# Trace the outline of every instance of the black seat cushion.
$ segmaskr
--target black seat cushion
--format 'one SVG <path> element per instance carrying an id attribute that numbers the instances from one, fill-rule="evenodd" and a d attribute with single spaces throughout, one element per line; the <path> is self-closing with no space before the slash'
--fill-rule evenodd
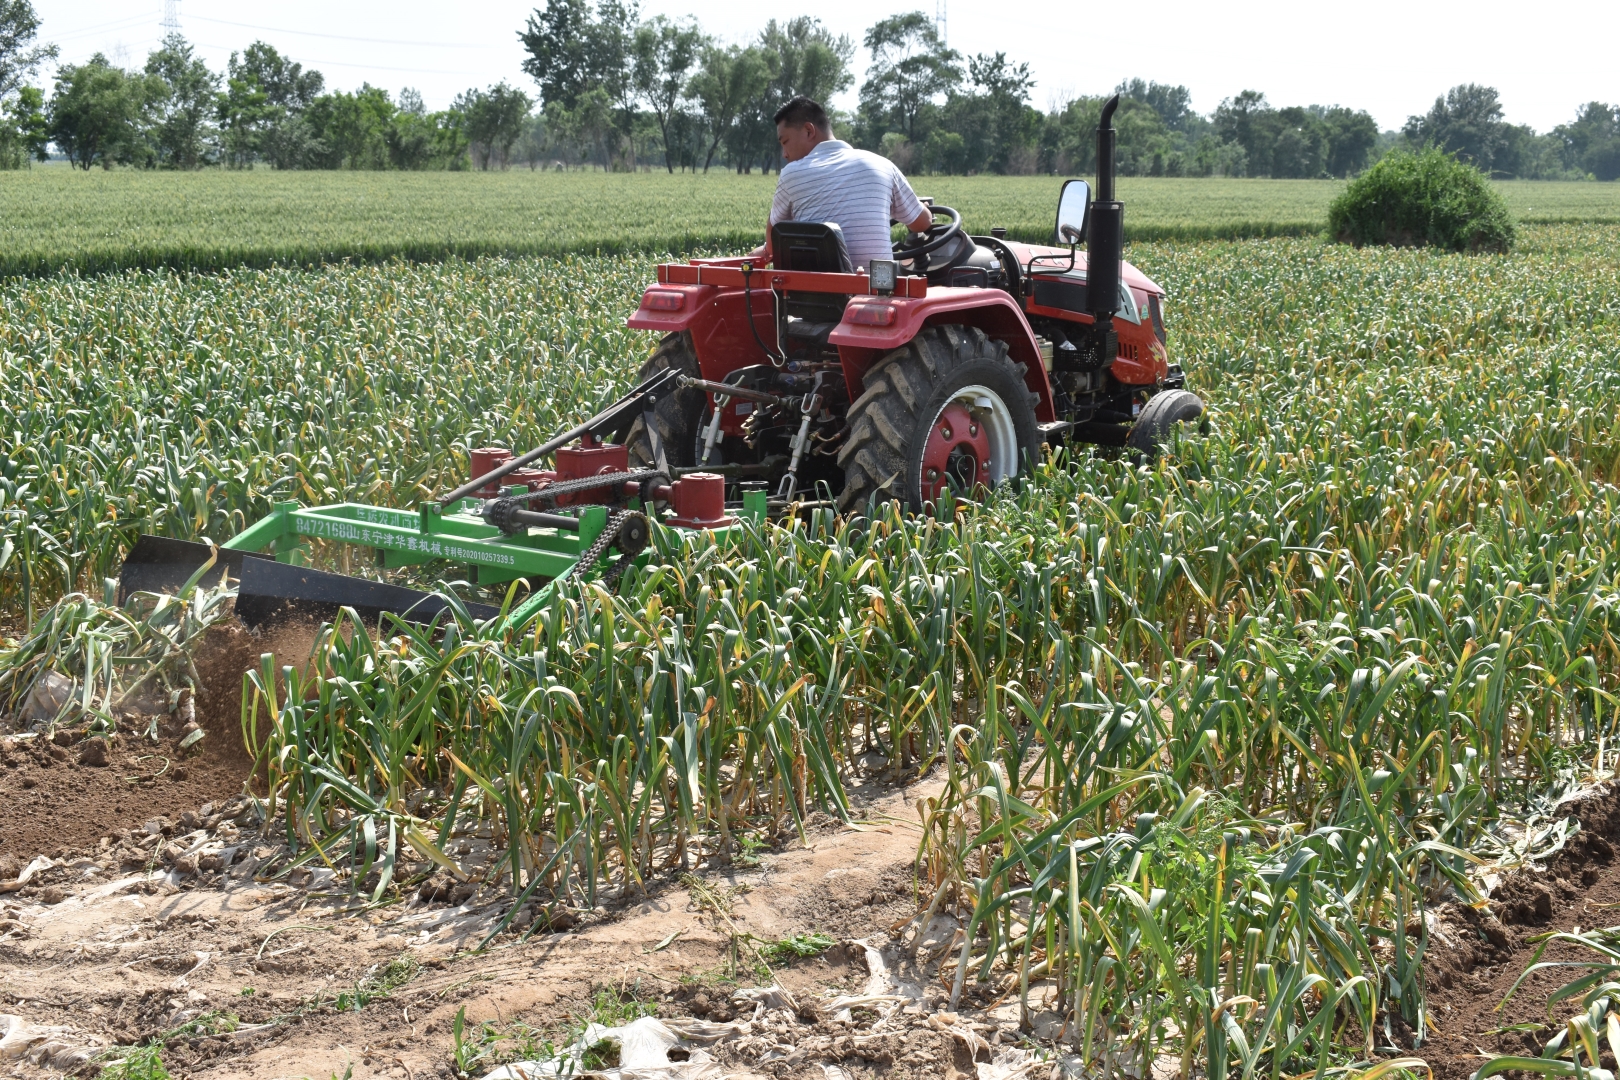
<path id="1" fill-rule="evenodd" d="M 771 247 L 774 267 L 779 270 L 837 273 L 852 273 L 853 268 L 841 228 L 834 222 L 817 222 L 784 221 L 772 226 Z"/>

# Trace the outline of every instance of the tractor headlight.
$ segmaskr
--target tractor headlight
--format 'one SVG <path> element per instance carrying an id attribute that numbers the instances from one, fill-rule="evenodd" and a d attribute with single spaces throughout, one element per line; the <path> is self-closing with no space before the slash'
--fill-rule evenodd
<path id="1" fill-rule="evenodd" d="M 896 289 L 898 273 L 898 265 L 895 260 L 878 260 L 870 261 L 868 268 L 869 286 L 872 292 L 881 295 L 891 294 Z"/>

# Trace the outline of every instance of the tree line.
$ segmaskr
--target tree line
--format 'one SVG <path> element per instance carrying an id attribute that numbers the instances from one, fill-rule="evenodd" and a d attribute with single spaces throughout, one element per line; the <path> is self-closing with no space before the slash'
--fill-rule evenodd
<path id="1" fill-rule="evenodd" d="M 460 94 L 446 109 L 429 112 L 414 89 L 328 91 L 322 73 L 301 66 L 261 40 L 230 56 L 226 72 L 212 72 L 181 35 L 169 35 L 140 68 L 126 70 L 98 54 L 85 63 L 58 67 L 50 94 L 29 80 L 57 51 L 34 42 L 38 24 L 29 0 L 0 0 L 0 167 L 17 167 L 54 147 L 78 167 L 435 169 L 543 167 L 773 170 L 780 165 L 772 114 L 795 93 L 827 103 L 857 88 L 856 108 L 833 116 L 837 134 L 916 173 L 1088 173 L 1094 171 L 1094 129 L 1106 94 L 1080 96 L 1044 111 L 1033 106 L 1030 67 L 999 52 L 965 56 L 949 47 L 923 12 L 904 13 L 878 21 L 857 43 L 807 16 L 771 21 L 750 41 L 725 43 L 690 19 L 642 18 L 634 0 L 547 0 L 517 33 L 537 96 L 504 82 Z M 1506 122 L 1496 89 L 1472 84 L 1455 87 L 1398 131 L 1381 131 L 1368 112 L 1337 105 L 1278 106 L 1253 89 L 1224 100 L 1207 116 L 1193 111 L 1189 88 L 1136 79 L 1118 85 L 1123 104 L 1114 116 L 1121 175 L 1313 178 L 1354 176 L 1391 147 L 1436 145 L 1498 177 L 1620 179 L 1620 107 L 1592 101 L 1578 109 L 1576 119 L 1545 134 Z M 855 67 L 861 53 L 867 63 L 858 90 Z"/>

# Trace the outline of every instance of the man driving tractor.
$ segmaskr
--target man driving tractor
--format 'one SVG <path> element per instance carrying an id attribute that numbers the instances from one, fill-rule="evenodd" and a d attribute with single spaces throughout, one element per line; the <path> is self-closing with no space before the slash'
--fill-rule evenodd
<path id="1" fill-rule="evenodd" d="M 912 233 L 922 233 L 933 225 L 933 215 L 919 200 L 900 170 L 889 159 L 834 138 L 827 112 L 818 102 L 798 95 L 782 106 L 773 116 L 786 165 L 781 170 L 766 230 L 782 221 L 812 221 L 832 223 L 840 227 L 853 270 L 864 270 L 873 259 L 892 259 L 890 221 L 904 222 Z M 762 259 L 770 255 L 768 240 L 750 255 Z"/>

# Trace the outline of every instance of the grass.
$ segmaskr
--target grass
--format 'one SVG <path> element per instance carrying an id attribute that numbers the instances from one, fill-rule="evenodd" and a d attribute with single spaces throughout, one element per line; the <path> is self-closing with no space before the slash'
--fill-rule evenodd
<path id="1" fill-rule="evenodd" d="M 354 875 L 453 858 L 453 837 L 478 830 L 502 852 L 486 881 L 543 905 L 587 908 L 636 895 L 654 881 L 734 864 L 742 837 L 791 837 L 812 810 L 847 816 L 846 785 L 873 749 L 900 779 L 937 767 L 943 790 L 921 805 L 918 893 L 967 923 L 943 976 L 955 1000 L 974 990 L 1052 1004 L 1091 1063 L 1173 1060 L 1182 1075 L 1282 1076 L 1352 1066 L 1393 1042 L 1392 1015 L 1425 1032 L 1423 911 L 1449 893 L 1474 896 L 1473 867 L 1504 850 L 1496 826 L 1546 809 L 1559 790 L 1615 772 L 1620 515 L 1620 226 L 1535 226 L 1510 257 L 1348 248 L 1312 238 L 1134 244 L 1131 259 L 1170 289 L 1170 347 L 1210 406 L 1211 435 L 1183 441 L 1153 468 L 1083 455 L 1050 459 L 1028 483 L 948 521 L 810 517 L 631 573 L 616 595 L 576 584 L 534 623 L 508 631 L 457 623 L 436 638 L 405 626 L 328 628 L 307 667 L 257 672 L 245 696 L 245 731 L 266 762 L 275 826 Z M 469 439 L 528 442 L 622 386 L 649 343 L 617 323 L 648 265 L 629 258 L 245 271 L 196 280 L 162 272 L 0 286 L 12 434 L 4 452 L 6 538 L 35 545 L 0 581 L 15 612 L 27 568 L 38 605 L 105 572 L 134 528 L 228 534 L 277 492 L 408 504 L 452 474 Z M 36 664 L 75 645 L 114 617 L 79 595 L 34 620 L 55 627 L 73 604 L 93 614 L 49 648 L 31 639 L 10 656 Z M 699 896 L 723 919 L 724 891 Z"/>
<path id="2" fill-rule="evenodd" d="M 168 1080 L 171 1075 L 162 1062 L 159 1047 L 154 1044 L 129 1049 L 125 1056 L 102 1065 L 98 1075 L 109 1080 Z"/>
<path id="3" fill-rule="evenodd" d="M 706 175 L 513 172 L 495 173 L 204 172 L 195 174 L 41 169 L 0 174 L 0 276 L 49 273 L 65 268 L 85 273 L 134 268 L 214 269 L 312 264 L 343 259 L 367 261 L 477 256 L 752 248 L 761 238 L 776 177 L 718 172 Z M 1328 204 L 1344 185 L 1336 181 L 1211 180 L 1127 178 L 1120 181 L 1130 239 L 1148 240 L 1315 234 L 1325 227 Z M 969 228 L 983 233 L 1002 225 L 1017 239 L 1048 240 L 1060 181 L 1056 177 L 914 177 L 917 189 L 965 212 Z M 1620 184 L 1507 182 L 1497 185 L 1517 217 L 1526 222 L 1620 221 Z"/>
<path id="4" fill-rule="evenodd" d="M 825 934 L 810 932 L 801 932 L 768 944 L 760 951 L 765 960 L 779 964 L 786 964 L 798 959 L 814 958 L 837 944 L 837 940 Z"/>
<path id="5" fill-rule="evenodd" d="M 465 1007 L 460 1007 L 452 1021 L 451 1063 L 458 1077 L 471 1077 L 500 1065 L 521 1062 L 553 1063 L 560 1075 L 569 1076 L 588 1071 L 617 1067 L 619 1060 L 619 1044 L 603 1039 L 588 1045 L 583 1043 L 592 1025 L 607 1028 L 621 1027 L 642 1017 L 657 1015 L 658 1003 L 641 999 L 639 979 L 627 992 L 598 986 L 583 1016 L 574 1016 L 568 1025 L 549 1033 L 517 1020 L 504 1024 L 494 1021 L 468 1022 Z"/>

